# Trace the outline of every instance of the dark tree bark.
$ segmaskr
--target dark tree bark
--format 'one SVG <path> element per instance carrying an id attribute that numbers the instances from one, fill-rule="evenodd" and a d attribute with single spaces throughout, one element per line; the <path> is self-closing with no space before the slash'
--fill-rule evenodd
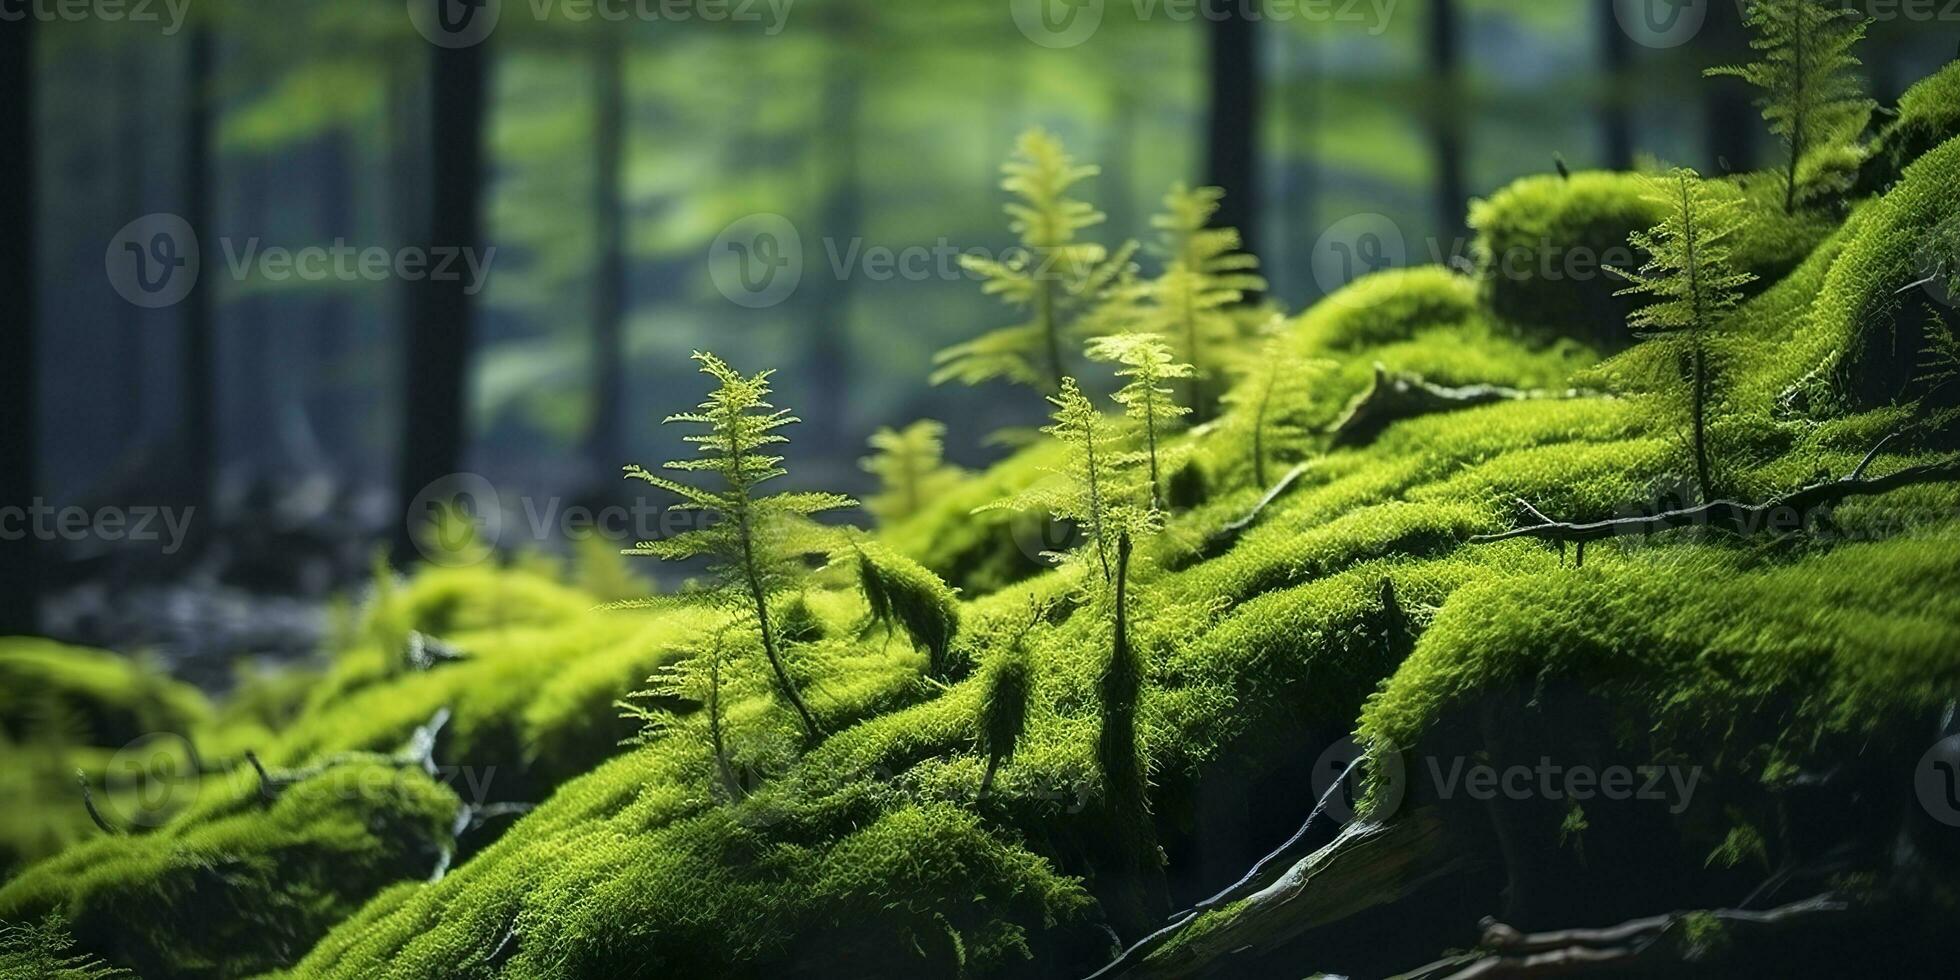
<path id="1" fill-rule="evenodd" d="M 1616 170 L 1630 170 L 1633 163 L 1633 127 L 1628 99 L 1631 44 L 1628 36 L 1619 23 L 1614 4 L 1603 2 L 1594 5 L 1594 22 L 1603 83 L 1599 108 L 1599 123 L 1604 166 Z"/>
<path id="2" fill-rule="evenodd" d="M 450 278 L 424 277 L 405 282 L 406 337 L 401 396 L 402 426 L 397 473 L 398 502 L 405 508 L 429 485 L 461 468 L 467 433 L 467 379 L 471 352 L 473 301 L 466 272 Z M 442 250 L 479 249 L 486 78 L 485 43 L 461 48 L 431 48 L 428 95 L 428 183 L 414 244 L 429 249 L 432 260 Z M 398 563 L 411 562 L 416 553 L 411 520 L 405 519 L 397 529 L 395 553 Z M 418 521 L 425 515 L 404 515 Z"/>
<path id="3" fill-rule="evenodd" d="M 1239 229 L 1247 250 L 1258 251 L 1260 242 L 1262 94 L 1257 22 L 1246 16 L 1245 5 L 1234 0 L 1208 0 L 1210 99 L 1208 121 L 1206 181 L 1226 191 L 1215 224 Z"/>
<path id="4" fill-rule="evenodd" d="M 0 23 L 0 109 L 0 323 L 5 323 L 7 352 L 0 360 L 0 507 L 29 507 L 38 488 L 36 276 L 35 165 L 32 17 Z M 37 549 L 31 534 L 16 541 L 0 540 L 0 635 L 29 634 L 39 629 Z"/>
<path id="5" fill-rule="evenodd" d="M 624 364 L 623 327 L 628 289 L 624 240 L 624 195 L 622 183 L 626 121 L 625 70 L 625 39 L 616 31 L 601 33 L 594 49 L 594 169 L 593 202 L 595 253 L 592 333 L 588 382 L 591 398 L 590 418 L 585 438 L 584 453 L 595 474 L 609 474 L 616 480 L 624 452 L 623 433 Z"/>
<path id="6" fill-rule="evenodd" d="M 1704 94 L 1705 132 L 1711 174 L 1746 171 L 1752 166 L 1756 153 L 1757 137 L 1764 124 L 1751 100 L 1748 88 L 1733 79 L 1703 81 L 1699 88 Z M 1697 41 L 1680 49 L 1689 52 L 1698 52 L 1707 63 L 1693 66 L 1699 68 L 1723 64 L 1739 64 L 1752 59 L 1742 5 L 1730 2 L 1708 3 L 1707 19 Z"/>
<path id="7" fill-rule="evenodd" d="M 182 339 L 179 364 L 182 406 L 177 443 L 182 476 L 180 505 L 196 508 L 195 514 L 210 520 L 211 487 L 217 464 L 215 446 L 217 435 L 215 349 L 214 280 L 218 267 L 211 244 L 216 238 L 210 151 L 212 141 L 214 40 L 210 27 L 200 25 L 190 28 L 185 67 L 185 107 L 183 145 L 184 216 L 197 236 L 202 279 L 187 294 L 181 304 Z"/>
<path id="8" fill-rule="evenodd" d="M 1438 236 L 1452 256 L 1467 243 L 1466 216 L 1468 197 L 1464 170 L 1463 105 L 1460 47 L 1461 20 L 1457 0 L 1430 0 L 1426 42 L 1431 78 L 1431 138 L 1434 157 Z"/>
<path id="9" fill-rule="evenodd" d="M 146 105 L 145 61 L 136 51 L 120 51 L 115 74 L 119 103 L 116 155 L 120 161 L 117 222 L 132 220 L 144 213 L 144 176 L 149 172 L 145 154 Z M 114 424 L 127 449 L 135 450 L 143 444 L 149 422 L 144 397 L 147 360 L 144 355 L 143 311 L 134 304 L 119 302 L 113 325 L 114 372 L 116 391 L 107 394 L 116 401 Z"/>

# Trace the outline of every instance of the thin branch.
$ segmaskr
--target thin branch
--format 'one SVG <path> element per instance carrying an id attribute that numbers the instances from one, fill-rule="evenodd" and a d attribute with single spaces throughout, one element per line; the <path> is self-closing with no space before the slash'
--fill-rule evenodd
<path id="1" fill-rule="evenodd" d="M 78 768 L 75 775 L 82 794 L 84 805 L 90 817 L 97 827 L 105 833 L 113 835 L 119 833 L 106 820 L 98 810 L 93 799 L 92 791 L 85 772 Z"/>
<path id="2" fill-rule="evenodd" d="M 1873 479 L 1862 476 L 1883 443 L 1879 444 L 1849 477 L 1813 484 L 1755 505 L 1726 500 L 1638 517 L 1614 519 L 1586 523 L 1549 521 L 1505 531 L 1472 536 L 1471 543 L 1489 543 L 1517 538 L 1536 538 L 1560 542 L 1585 542 L 1627 535 L 1643 535 L 1686 526 L 1724 527 L 1746 535 L 1788 523 L 1788 530 L 1802 526 L 1804 516 L 1818 508 L 1830 506 L 1851 498 L 1881 494 L 1908 486 L 1960 480 L 1960 456 L 1910 467 Z M 1544 517 L 1527 505 L 1535 516 Z"/>

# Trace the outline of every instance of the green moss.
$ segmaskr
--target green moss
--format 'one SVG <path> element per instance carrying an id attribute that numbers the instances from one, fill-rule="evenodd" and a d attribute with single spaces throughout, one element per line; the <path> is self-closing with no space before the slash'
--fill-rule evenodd
<path id="1" fill-rule="evenodd" d="M 1884 126 L 1865 153 L 1865 163 L 1859 178 L 1858 191 L 1867 194 L 1883 193 L 1922 155 L 1960 134 L 1960 61 L 1956 61 L 1910 87 L 1900 98 L 1896 117 Z"/>
<path id="2" fill-rule="evenodd" d="M 22 924 L 56 912 L 73 931 L 79 948 L 149 976 L 240 977 L 282 967 L 297 959 L 320 936 L 389 882 L 427 877 L 449 841 L 458 797 L 419 772 L 372 758 L 350 760 L 287 786 L 269 806 L 260 800 L 258 782 L 245 770 L 235 778 L 211 779 L 190 809 L 152 833 L 97 838 L 36 866 L 0 891 L 0 920 Z"/>
<path id="3" fill-rule="evenodd" d="M 67 742 L 116 748 L 147 734 L 158 732 L 186 733 L 208 721 L 212 709 L 197 689 L 164 676 L 154 665 L 109 653 L 32 638 L 0 638 L 0 734 L 15 741 L 48 734 Z"/>
<path id="4" fill-rule="evenodd" d="M 1828 380 L 1829 403 L 1821 409 L 1854 410 L 1889 404 L 1924 392 L 1918 384 L 1930 322 L 1946 313 L 1930 293 L 1910 287 L 1928 274 L 1926 249 L 1936 226 L 1960 214 L 1960 140 L 1950 140 L 1908 167 L 1897 187 L 1877 202 L 1832 265 L 1818 292 L 1800 342 L 1810 349 L 1824 351 L 1830 360 L 1819 376 Z"/>
<path id="5" fill-rule="evenodd" d="M 1619 691 L 1631 710 L 1652 715 L 1661 736 L 1693 741 L 1745 723 L 1780 755 L 1808 756 L 1830 734 L 1862 737 L 1932 715 L 1960 678 L 1960 558 L 1936 537 L 1912 536 L 1846 545 L 1795 560 L 1761 562 L 1740 549 L 1708 545 L 1633 546 L 1624 556 L 1607 549 L 1584 567 L 1497 578 L 1464 587 L 1442 606 L 1419 645 L 1362 715 L 1361 731 L 1379 745 L 1414 746 L 1444 714 L 1486 690 L 1531 688 L 1566 678 L 1596 690 Z M 1765 719 L 1759 714 L 1767 703 L 1789 706 Z"/>
<path id="6" fill-rule="evenodd" d="M 1384 271 L 1358 279 L 1305 312 L 1290 329 L 1311 349 L 1329 352 L 1356 352 L 1410 339 L 1423 328 L 1460 323 L 1481 314 L 1475 281 L 1437 265 Z"/>
<path id="7" fill-rule="evenodd" d="M 1627 282 L 1604 267 L 1635 268 L 1644 260 L 1627 243 L 1632 231 L 1649 229 L 1661 219 L 1663 208 L 1647 197 L 1653 193 L 1642 174 L 1594 171 L 1573 174 L 1569 179 L 1550 174 L 1523 178 L 1486 199 L 1472 202 L 1469 223 L 1476 235 L 1472 249 L 1490 310 L 1506 321 L 1580 338 L 1603 349 L 1621 348 L 1633 340 L 1625 325 L 1638 300 L 1615 295 Z M 1836 225 L 1830 217 L 1813 213 L 1785 214 L 1780 189 L 1772 174 L 1725 177 L 1714 186 L 1745 201 L 1746 225 L 1732 243 L 1738 264 L 1768 286 L 1795 267 Z"/>

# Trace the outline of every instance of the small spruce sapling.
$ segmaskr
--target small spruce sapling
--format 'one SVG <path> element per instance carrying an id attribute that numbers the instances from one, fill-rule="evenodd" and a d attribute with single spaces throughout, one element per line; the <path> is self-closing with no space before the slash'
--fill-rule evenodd
<path id="1" fill-rule="evenodd" d="M 1679 348 L 1687 367 L 1692 448 L 1698 490 L 1703 503 L 1713 499 L 1710 452 L 1707 439 L 1708 417 L 1715 396 L 1711 355 L 1717 329 L 1741 302 L 1741 289 L 1757 277 L 1734 268 L 1726 240 L 1738 229 L 1741 198 L 1718 196 L 1692 169 L 1678 168 L 1665 177 L 1652 179 L 1650 199 L 1667 209 L 1661 223 L 1647 231 L 1633 232 L 1630 243 L 1649 258 L 1638 271 L 1612 270 L 1632 284 L 1615 295 L 1648 295 L 1657 301 L 1636 311 L 1629 323 L 1636 333 Z"/>
<path id="2" fill-rule="evenodd" d="M 1135 539 L 1156 533 L 1162 526 L 1162 512 L 1148 505 L 1136 474 L 1143 455 L 1131 448 L 1069 377 L 1055 399 L 1054 422 L 1044 430 L 1071 448 L 1072 464 L 1060 486 L 1044 484 L 998 506 L 1044 506 L 1057 518 L 1077 521 L 1086 539 L 1069 553 L 1057 557 L 1065 563 L 1086 564 L 1092 554 L 1100 576 L 1085 573 L 1083 593 L 1088 604 L 1107 617 L 1112 637 L 1110 655 L 1098 683 L 1100 718 L 1097 755 L 1109 811 L 1120 832 L 1118 847 L 1136 874 L 1125 894 L 1127 925 L 1140 925 L 1160 913 L 1164 891 L 1161 857 L 1149 811 L 1146 768 L 1138 742 L 1138 713 L 1144 681 L 1144 664 L 1132 638 L 1130 577 Z"/>
<path id="3" fill-rule="evenodd" d="M 1179 361 L 1190 365 L 1185 401 L 1200 424 L 1214 417 L 1210 383 L 1224 366 L 1225 352 L 1239 339 L 1239 326 L 1230 308 L 1240 303 L 1248 292 L 1264 291 L 1267 283 L 1255 273 L 1258 258 L 1241 250 L 1241 240 L 1237 229 L 1207 227 L 1219 208 L 1224 191 L 1214 187 L 1189 188 L 1177 183 L 1164 197 L 1165 211 L 1153 218 L 1166 264 L 1160 276 L 1146 285 L 1143 295 L 1148 299 L 1147 323 L 1168 339 Z"/>
<path id="4" fill-rule="evenodd" d="M 944 424 L 925 418 L 900 429 L 881 428 L 869 438 L 869 444 L 873 452 L 860 460 L 860 468 L 881 480 L 881 491 L 865 501 L 865 508 L 884 526 L 890 526 L 913 516 L 960 481 L 964 474 L 959 468 L 945 464 L 943 460 Z"/>
<path id="5" fill-rule="evenodd" d="M 615 702 L 623 717 L 641 724 L 641 729 L 627 741 L 644 745 L 672 731 L 683 731 L 703 738 L 709 747 L 717 779 L 730 801 L 739 801 L 747 795 L 731 758 L 724 705 L 731 691 L 742 686 L 734 679 L 736 665 L 730 661 L 725 639 L 732 622 L 715 630 L 709 648 L 668 666 L 648 678 L 649 687 Z M 667 710 L 668 704 L 700 704 L 700 711 L 683 715 Z"/>
<path id="6" fill-rule="evenodd" d="M 764 482 L 785 475 L 781 456 L 768 454 L 768 447 L 789 441 L 778 430 L 800 420 L 768 403 L 770 370 L 745 377 L 711 353 L 696 352 L 691 356 L 718 385 L 695 412 L 672 415 L 664 421 L 707 425 L 708 432 L 684 437 L 704 455 L 694 459 L 666 462 L 667 470 L 712 473 L 723 487 L 709 490 L 659 476 L 636 464 L 625 467 L 626 474 L 682 497 L 669 510 L 699 512 L 715 518 L 710 524 L 658 541 L 642 542 L 625 553 L 674 560 L 708 557 L 716 581 L 715 598 L 752 618 L 779 693 L 795 711 L 809 742 L 820 737 L 816 722 L 785 665 L 782 638 L 771 618 L 770 599 L 795 587 L 806 573 L 803 555 L 827 551 L 831 534 L 810 519 L 813 514 L 856 505 L 851 498 L 829 493 L 789 492 L 760 497 L 755 491 Z"/>
<path id="7" fill-rule="evenodd" d="M 1175 360 L 1167 343 L 1160 337 L 1148 334 L 1126 333 L 1092 339 L 1088 347 L 1090 359 L 1118 364 L 1116 376 L 1129 379 L 1113 397 L 1124 407 L 1126 416 L 1135 422 L 1144 435 L 1151 506 L 1162 510 L 1161 444 L 1171 426 L 1192 409 L 1176 403 L 1168 382 L 1193 376 L 1192 366 Z"/>
<path id="8" fill-rule="evenodd" d="M 1239 385 L 1223 398 L 1234 410 L 1233 423 L 1249 431 L 1250 455 L 1255 486 L 1269 486 L 1268 460 L 1277 452 L 1303 443 L 1310 433 L 1302 422 L 1313 405 L 1310 385 L 1335 367 L 1334 362 L 1326 360 L 1299 361 L 1281 333 L 1281 321 L 1276 317 Z"/>
<path id="9" fill-rule="evenodd" d="M 1125 446 L 1120 432 L 1099 412 L 1072 377 L 1064 378 L 1060 393 L 1048 399 L 1055 407 L 1051 423 L 1040 430 L 1056 439 L 1069 449 L 1067 461 L 1056 473 L 1062 479 L 1039 482 L 1013 497 L 977 508 L 976 513 L 995 509 L 1044 510 L 1057 520 L 1073 522 L 1083 535 L 1083 543 L 1069 551 L 1043 553 L 1058 565 L 1087 565 L 1104 588 L 1113 583 L 1115 542 L 1125 522 L 1138 520 L 1138 508 L 1122 503 L 1136 491 L 1134 472 L 1140 455 Z"/>
<path id="10" fill-rule="evenodd" d="M 1868 25 L 1864 17 L 1838 0 L 1753 0 L 1745 18 L 1756 34 L 1750 46 L 1761 54 L 1760 60 L 1744 65 L 1727 65 L 1708 69 L 1706 75 L 1736 77 L 1763 90 L 1758 102 L 1773 133 L 1783 138 L 1787 148 L 1785 209 L 1793 213 L 1800 200 L 1801 166 L 1807 154 L 1856 139 L 1875 103 L 1867 98 L 1856 70 L 1861 63 L 1850 51 L 1865 36 Z M 1817 189 L 1841 191 L 1851 178 L 1842 174 L 1843 179 Z"/>
<path id="11" fill-rule="evenodd" d="M 962 267 L 984 278 L 984 291 L 1030 313 L 1028 322 L 990 332 L 938 352 L 931 380 L 935 385 L 952 379 L 971 385 L 999 378 L 1058 392 L 1069 369 L 1063 354 L 1073 323 L 1125 272 L 1135 248 L 1127 245 L 1112 254 L 1101 245 L 1077 240 L 1083 230 L 1103 222 L 1106 216 L 1087 202 L 1067 196 L 1073 186 L 1099 173 L 1095 166 L 1077 164 L 1057 139 L 1038 128 L 1023 133 L 1003 170 L 1002 187 L 1018 199 L 1006 205 L 1012 231 L 1019 236 L 1021 249 L 1003 260 L 962 255 Z"/>

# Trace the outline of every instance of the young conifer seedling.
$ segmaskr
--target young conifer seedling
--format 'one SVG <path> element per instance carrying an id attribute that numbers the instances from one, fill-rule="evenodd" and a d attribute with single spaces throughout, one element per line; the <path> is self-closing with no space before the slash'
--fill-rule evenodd
<path id="1" fill-rule="evenodd" d="M 1064 354 L 1073 322 L 1128 268 L 1135 247 L 1127 245 L 1112 255 L 1101 245 L 1077 240 L 1080 233 L 1106 219 L 1090 203 L 1067 196 L 1074 186 L 1098 173 L 1095 166 L 1077 164 L 1056 138 L 1037 128 L 1023 133 L 1010 160 L 1003 166 L 1002 187 L 1017 198 L 1006 206 L 1011 228 L 1019 237 L 1021 249 L 1002 260 L 962 255 L 962 266 L 986 280 L 983 289 L 1030 313 L 1028 322 L 996 330 L 937 353 L 933 384 L 954 380 L 971 385 L 999 378 L 1058 392 L 1068 369 Z"/>
<path id="2" fill-rule="evenodd" d="M 1744 65 L 1727 65 L 1708 69 L 1706 75 L 1737 77 L 1763 90 L 1758 102 L 1773 133 L 1783 138 L 1787 151 L 1785 212 L 1794 212 L 1800 200 L 1801 168 L 1806 153 L 1856 139 L 1875 104 L 1867 98 L 1856 70 L 1861 63 L 1850 51 L 1867 34 L 1866 18 L 1837 0 L 1755 0 L 1748 5 L 1746 19 L 1756 34 L 1750 46 L 1762 54 L 1760 60 Z M 1845 181 L 1819 189 L 1842 190 Z"/>
<path id="3" fill-rule="evenodd" d="M 1161 530 L 1162 512 L 1149 505 L 1137 474 L 1143 458 L 1082 393 L 1073 378 L 1067 378 L 1054 402 L 1053 423 L 1043 430 L 1072 449 L 1063 482 L 1042 484 L 994 507 L 1045 507 L 1055 518 L 1074 521 L 1085 535 L 1081 545 L 1054 557 L 1066 566 L 1083 567 L 1083 601 L 1107 619 L 1111 632 L 1111 652 L 1097 686 L 1101 722 L 1097 752 L 1110 817 L 1121 835 L 1117 845 L 1136 873 L 1125 890 L 1123 915 L 1134 927 L 1162 912 L 1164 890 L 1161 858 L 1149 812 L 1146 768 L 1138 741 L 1138 713 L 1144 681 L 1144 664 L 1132 636 L 1130 575 L 1135 541 Z"/>
<path id="4" fill-rule="evenodd" d="M 1138 333 L 1125 333 L 1091 339 L 1087 352 L 1092 359 L 1117 364 L 1116 376 L 1129 379 L 1114 396 L 1143 433 L 1151 507 L 1163 509 L 1160 444 L 1172 426 L 1192 410 L 1187 406 L 1177 404 L 1167 382 L 1193 376 L 1192 366 L 1174 360 L 1169 346 L 1160 336 Z"/>
<path id="5" fill-rule="evenodd" d="M 1250 430 L 1250 453 L 1254 483 L 1262 488 L 1269 485 L 1268 461 L 1275 452 L 1299 445 L 1309 434 L 1301 421 L 1311 406 L 1311 383 L 1336 367 L 1333 362 L 1319 359 L 1302 362 L 1291 353 L 1280 331 L 1279 317 L 1275 317 L 1268 336 L 1259 346 L 1257 356 L 1249 363 L 1242 382 L 1223 398 L 1235 411 L 1230 423 Z"/>
<path id="6" fill-rule="evenodd" d="M 696 412 L 675 414 L 664 421 L 705 425 L 709 431 L 684 437 L 701 451 L 701 457 L 665 463 L 667 470 L 711 473 L 722 485 L 711 490 L 659 476 L 636 464 L 625 467 L 626 474 L 682 497 L 670 510 L 700 513 L 714 518 L 710 524 L 659 541 L 643 542 L 625 552 L 674 560 L 705 557 L 711 560 L 715 598 L 754 620 L 760 644 L 780 694 L 797 715 L 809 742 L 820 737 L 816 721 L 786 667 L 780 634 L 771 619 L 770 600 L 796 586 L 805 574 L 804 555 L 829 551 L 830 533 L 810 519 L 812 514 L 856 505 L 851 498 L 829 493 L 788 492 L 765 496 L 756 494 L 759 485 L 786 474 L 780 456 L 768 453 L 770 447 L 788 442 L 778 430 L 800 420 L 768 403 L 771 370 L 745 377 L 711 353 L 695 352 L 692 357 L 717 385 Z"/>
<path id="7" fill-rule="evenodd" d="M 1715 332 L 1741 301 L 1741 288 L 1755 279 L 1755 275 L 1734 269 L 1727 240 L 1738 229 L 1741 198 L 1720 196 L 1691 169 L 1678 168 L 1664 178 L 1653 179 L 1650 199 L 1666 208 L 1665 218 L 1651 230 L 1632 233 L 1630 244 L 1650 257 L 1638 271 L 1612 270 L 1632 283 L 1615 295 L 1647 295 L 1657 301 L 1637 311 L 1629 322 L 1636 333 L 1678 347 L 1687 365 L 1692 450 L 1698 489 L 1703 503 L 1713 500 L 1710 454 L 1707 437 L 1708 414 L 1714 397 L 1711 358 Z"/>
<path id="8" fill-rule="evenodd" d="M 865 501 L 865 507 L 882 525 L 889 526 L 916 515 L 929 503 L 958 483 L 964 474 L 959 468 L 943 463 L 944 424 L 924 418 L 901 429 L 881 428 L 868 439 L 872 454 L 860 459 L 860 468 L 880 479 L 881 491 Z"/>
<path id="9" fill-rule="evenodd" d="M 1163 273 L 1142 291 L 1148 302 L 1147 322 L 1169 341 L 1178 361 L 1193 367 L 1186 379 L 1186 403 L 1198 423 L 1210 420 L 1214 416 L 1212 381 L 1223 367 L 1224 353 L 1238 339 L 1239 327 L 1229 308 L 1241 302 L 1247 293 L 1266 289 L 1266 282 L 1255 273 L 1259 260 L 1243 250 L 1237 229 L 1207 227 L 1218 209 L 1224 191 L 1214 187 L 1189 189 L 1181 183 L 1173 186 L 1164 199 L 1165 211 L 1152 219 L 1166 263 Z"/>

